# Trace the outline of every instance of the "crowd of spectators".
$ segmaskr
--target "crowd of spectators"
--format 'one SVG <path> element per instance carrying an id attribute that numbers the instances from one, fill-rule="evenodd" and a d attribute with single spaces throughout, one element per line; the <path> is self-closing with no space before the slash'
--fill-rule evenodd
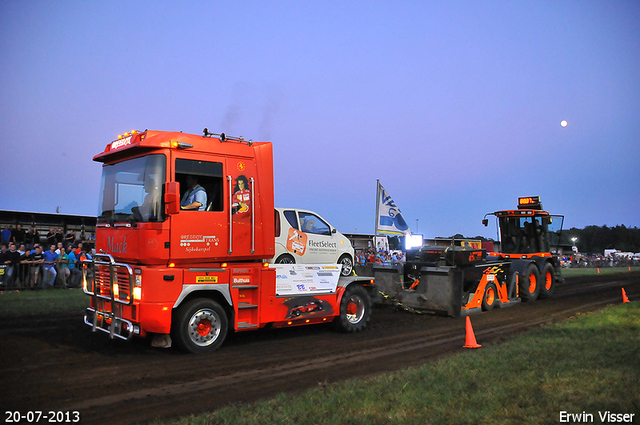
<path id="1" fill-rule="evenodd" d="M 369 248 L 369 249 L 357 251 L 355 261 L 357 265 L 364 265 L 368 263 L 377 264 L 384 264 L 388 265 L 403 264 L 406 262 L 406 254 L 401 251 L 390 251 L 380 250 L 376 252 L 373 248 Z"/>
<path id="2" fill-rule="evenodd" d="M 92 240 L 83 235 L 77 236 L 72 229 L 65 236 L 61 229 L 51 228 L 45 236 L 41 235 L 36 226 L 26 231 L 19 225 L 12 229 L 7 225 L 1 232 L 2 240 L 0 244 L 0 290 L 15 289 L 46 289 L 55 287 L 68 288 L 80 287 L 81 281 L 81 262 L 91 258 Z"/>
<path id="3" fill-rule="evenodd" d="M 634 257 L 618 255 L 615 254 L 606 256 L 602 254 L 580 254 L 572 256 L 564 256 L 560 258 L 562 266 L 566 268 L 594 268 L 617 267 L 628 267 L 640 265 L 640 260 L 634 258 Z"/>

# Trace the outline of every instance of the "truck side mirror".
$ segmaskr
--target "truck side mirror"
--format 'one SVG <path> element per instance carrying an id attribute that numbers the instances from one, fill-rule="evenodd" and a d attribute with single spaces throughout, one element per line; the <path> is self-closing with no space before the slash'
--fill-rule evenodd
<path id="1" fill-rule="evenodd" d="M 486 228 L 488 225 L 488 219 L 483 219 L 482 222 L 482 223 Z"/>
<path id="2" fill-rule="evenodd" d="M 167 215 L 179 213 L 180 209 L 180 201 L 179 196 L 180 190 L 180 186 L 178 182 L 166 182 L 165 185 L 165 212 Z"/>

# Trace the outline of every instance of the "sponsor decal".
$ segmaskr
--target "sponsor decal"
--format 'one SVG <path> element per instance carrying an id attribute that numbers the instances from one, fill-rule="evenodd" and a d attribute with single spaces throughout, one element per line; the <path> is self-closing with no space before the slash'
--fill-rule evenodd
<path id="1" fill-rule="evenodd" d="M 186 252 L 191 253 L 203 253 L 211 251 L 212 246 L 219 246 L 219 240 L 217 236 L 211 235 L 211 236 L 196 234 L 186 234 L 180 236 L 180 246 L 184 248 Z"/>
<path id="2" fill-rule="evenodd" d="M 317 242 L 310 239 L 308 243 L 309 247 L 320 248 L 327 248 L 335 250 L 337 247 L 337 243 L 334 242 L 322 241 Z"/>
<path id="3" fill-rule="evenodd" d="M 287 250 L 300 256 L 303 256 L 305 252 L 307 243 L 307 236 L 305 233 L 291 227 L 289 230 L 287 242 Z"/>
<path id="4" fill-rule="evenodd" d="M 251 281 L 250 277 L 246 276 L 241 276 L 235 277 L 234 275 L 233 279 L 233 283 L 236 284 L 246 284 L 251 283 Z"/>
<path id="5" fill-rule="evenodd" d="M 124 236 L 122 241 L 121 242 L 117 242 L 114 235 L 114 237 L 107 237 L 107 250 L 108 252 L 117 253 L 122 253 L 126 254 L 127 252 L 127 248 L 128 248 L 126 240 L 126 236 Z"/>
<path id="6" fill-rule="evenodd" d="M 218 276 L 197 276 L 196 279 L 196 283 L 217 283 L 218 281 Z"/>
<path id="7" fill-rule="evenodd" d="M 121 148 L 127 146 L 131 144 L 131 140 L 133 136 L 128 136 L 128 137 L 114 141 L 111 145 L 110 150 L 113 150 Z"/>

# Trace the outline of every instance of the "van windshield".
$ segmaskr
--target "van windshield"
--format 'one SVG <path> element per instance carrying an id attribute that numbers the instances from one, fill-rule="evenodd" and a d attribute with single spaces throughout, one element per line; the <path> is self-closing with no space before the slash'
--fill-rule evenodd
<path id="1" fill-rule="evenodd" d="M 164 190 L 166 159 L 164 155 L 156 154 L 132 159 L 113 164 L 103 166 L 101 186 L 101 194 L 99 202 L 98 223 L 131 222 L 153 222 L 164 221 Z"/>

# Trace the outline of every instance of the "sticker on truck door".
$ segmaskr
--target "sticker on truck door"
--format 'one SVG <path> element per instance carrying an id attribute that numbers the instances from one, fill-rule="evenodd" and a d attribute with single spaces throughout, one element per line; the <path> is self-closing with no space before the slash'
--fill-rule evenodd
<path id="1" fill-rule="evenodd" d="M 299 230 L 294 228 L 290 228 L 289 230 L 286 249 L 290 252 L 302 256 L 304 255 L 307 245 L 307 235 Z"/>

